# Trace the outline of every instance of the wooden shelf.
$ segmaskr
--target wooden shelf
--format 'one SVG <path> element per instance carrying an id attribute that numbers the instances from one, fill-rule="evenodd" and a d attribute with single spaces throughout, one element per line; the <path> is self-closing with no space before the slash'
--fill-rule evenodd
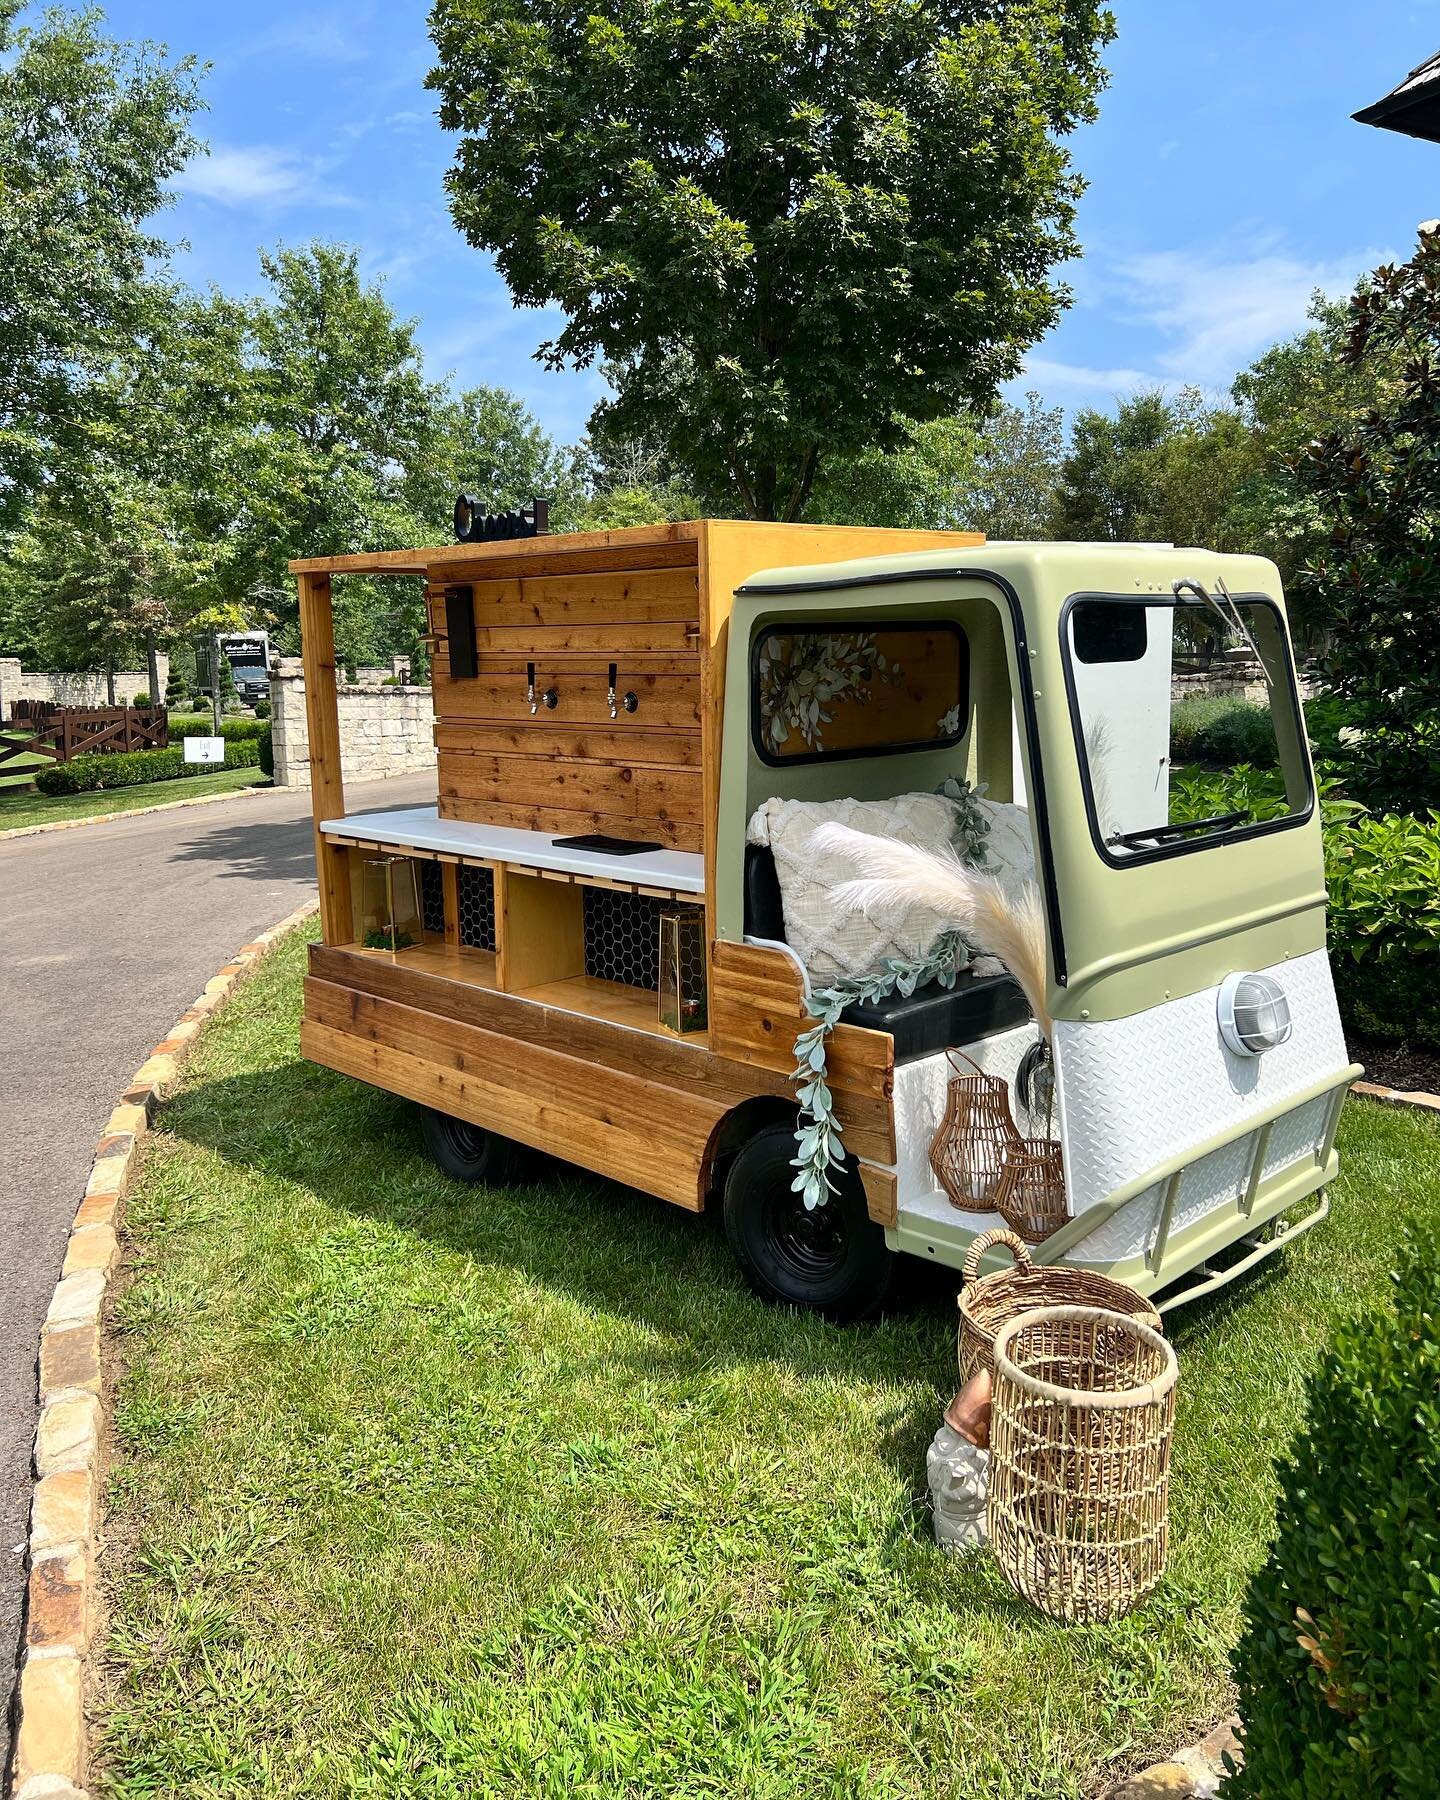
<path id="1" fill-rule="evenodd" d="M 366 947 L 358 943 L 341 946 L 347 953 L 399 967 L 410 968 L 475 987 L 498 991 L 497 959 L 494 952 L 465 948 L 457 948 L 434 941 L 411 946 L 394 953 L 383 949 Z"/>
<path id="2" fill-rule="evenodd" d="M 704 1047 L 709 1039 L 705 1030 L 682 1035 L 672 1033 L 658 1022 L 658 995 L 647 989 L 582 975 L 545 983 L 517 991 L 515 998 L 604 1021 L 663 1038 L 673 1043 Z"/>

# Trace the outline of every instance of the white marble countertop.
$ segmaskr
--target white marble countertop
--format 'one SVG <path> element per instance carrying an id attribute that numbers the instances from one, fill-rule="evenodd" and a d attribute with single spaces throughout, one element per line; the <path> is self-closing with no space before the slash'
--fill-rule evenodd
<path id="1" fill-rule="evenodd" d="M 665 850 L 623 855 L 556 847 L 551 833 L 439 818 L 436 806 L 351 815 L 322 821 L 320 829 L 328 835 L 354 837 L 400 849 L 413 848 L 615 880 L 682 893 L 701 894 L 704 890 L 703 858 L 699 853 Z"/>

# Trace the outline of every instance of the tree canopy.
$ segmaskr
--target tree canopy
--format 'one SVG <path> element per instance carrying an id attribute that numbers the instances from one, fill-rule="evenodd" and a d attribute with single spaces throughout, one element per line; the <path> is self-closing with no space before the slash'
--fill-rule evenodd
<path id="1" fill-rule="evenodd" d="M 1072 217 L 1080 185 L 1060 140 L 1094 113 L 1112 17 L 1096 0 L 929 0 L 899 8 L 884 0 L 779 0 L 765 8 L 722 1 L 619 0 L 601 15 L 573 0 L 438 0 L 431 15 L 441 122 L 460 137 L 448 185 L 455 221 L 474 245 L 492 252 L 520 305 L 560 305 L 566 322 L 541 353 L 551 367 L 611 361 L 617 385 L 594 421 L 621 436 L 661 438 L 701 492 L 729 495 L 754 517 L 799 518 L 825 458 L 902 446 L 912 421 L 988 409 L 1026 350 L 1054 322 L 1067 297 L 1051 272 L 1076 249 Z"/>
<path id="2" fill-rule="evenodd" d="M 1416 254 L 1404 265 L 1382 267 L 1357 290 L 1349 305 L 1343 364 L 1352 373 L 1367 372 L 1383 393 L 1378 404 L 1313 441 L 1297 460 L 1297 476 L 1326 526 L 1326 536 L 1301 584 L 1330 633 L 1324 666 L 1329 689 L 1346 702 L 1357 739 L 1345 747 L 1348 783 L 1355 796 L 1374 806 L 1411 811 L 1440 807 L 1440 558 L 1435 533 L 1440 511 L 1440 230 L 1422 234 Z"/>
<path id="3" fill-rule="evenodd" d="M 119 46 L 101 35 L 97 13 L 46 12 L 34 26 L 17 26 L 23 0 L 0 0 L 0 401 L 0 529 L 15 522 L 33 494 L 77 447 L 77 436 L 105 396 L 99 380 L 114 357 L 145 331 L 154 299 L 153 266 L 168 248 L 147 224 L 168 201 L 166 183 L 196 147 L 189 125 L 198 101 L 194 58 L 171 62 L 148 46 Z"/>

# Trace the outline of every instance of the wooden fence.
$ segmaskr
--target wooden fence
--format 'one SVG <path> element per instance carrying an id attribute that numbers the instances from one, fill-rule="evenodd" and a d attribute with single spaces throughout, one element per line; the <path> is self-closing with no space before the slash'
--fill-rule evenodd
<path id="1" fill-rule="evenodd" d="M 0 768 L 22 756 L 41 756 L 64 763 L 78 754 L 120 752 L 168 747 L 168 716 L 164 708 L 65 708 L 48 702 L 17 700 L 0 743 Z"/>

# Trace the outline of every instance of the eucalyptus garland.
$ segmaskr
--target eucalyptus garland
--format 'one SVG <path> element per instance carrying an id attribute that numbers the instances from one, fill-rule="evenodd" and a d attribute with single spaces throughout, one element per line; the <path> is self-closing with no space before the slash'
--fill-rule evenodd
<path id="1" fill-rule="evenodd" d="M 791 1163 L 798 1170 L 791 1191 L 800 1193 L 807 1211 L 822 1205 L 837 1191 L 829 1172 L 843 1163 L 842 1129 L 834 1115 L 832 1095 L 827 1081 L 827 1040 L 846 1009 L 857 1001 L 873 1004 L 897 992 L 906 999 L 932 981 L 949 990 L 970 960 L 970 950 L 959 930 L 942 931 L 926 955 L 912 959 L 887 958 L 878 974 L 839 981 L 810 994 L 805 1006 L 816 1023 L 796 1036 L 794 1080 L 801 1114 L 796 1132 L 797 1152 Z M 956 811 L 951 844 L 963 862 L 976 867 L 984 862 L 989 824 L 977 805 L 985 790 L 959 778 L 948 778 L 936 791 L 954 803 Z"/>

